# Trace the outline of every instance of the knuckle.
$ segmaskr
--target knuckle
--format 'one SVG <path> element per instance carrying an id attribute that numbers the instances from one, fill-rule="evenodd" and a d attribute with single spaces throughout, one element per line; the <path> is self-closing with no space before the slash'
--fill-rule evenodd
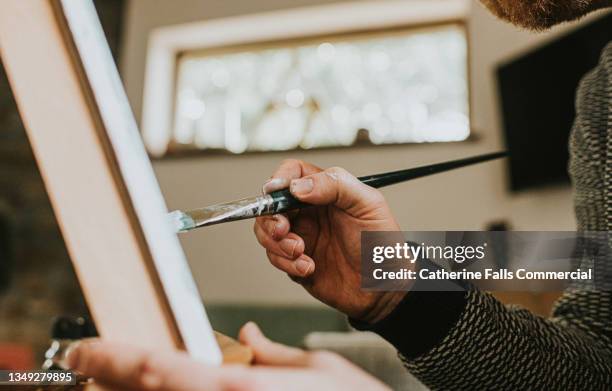
<path id="1" fill-rule="evenodd" d="M 154 357 L 155 356 L 149 353 L 150 352 L 145 352 L 141 357 L 137 368 L 138 370 L 138 374 L 141 375 L 147 372 L 154 371 L 158 369 L 158 366 Z"/>
<path id="2" fill-rule="evenodd" d="M 347 174 L 348 172 L 347 170 L 341 167 L 337 166 L 332 166 L 334 167 L 331 167 L 326 170 L 327 172 L 336 174 L 341 175 Z"/>
<path id="3" fill-rule="evenodd" d="M 275 254 L 273 253 L 269 250 L 266 251 L 266 252 L 269 260 L 272 265 L 280 269 L 281 268 L 280 266 L 279 257 Z"/>
<path id="4" fill-rule="evenodd" d="M 337 364 L 340 360 L 339 356 L 332 352 L 326 351 L 320 350 L 322 351 L 315 351 L 310 353 L 310 360 L 315 363 L 319 365 L 326 365 Z"/>
<path id="5" fill-rule="evenodd" d="M 336 356 L 332 353 L 328 351 L 320 350 L 318 350 L 311 353 L 312 358 L 318 361 L 329 361 L 332 357 Z"/>
<path id="6" fill-rule="evenodd" d="M 340 181 L 345 181 L 351 177 L 351 174 L 345 169 L 341 167 L 334 166 L 325 170 L 325 174 L 330 178 L 335 181 L 342 182 Z"/>
<path id="7" fill-rule="evenodd" d="M 277 225 L 275 221 L 271 220 L 267 220 L 264 225 L 264 231 L 266 234 L 266 238 L 270 237 L 274 239 L 277 229 Z"/>
<path id="8" fill-rule="evenodd" d="M 299 239 L 295 239 L 296 242 L 293 248 L 292 254 L 292 258 L 297 256 L 301 254 L 305 251 L 305 245 L 304 241 L 298 238 Z"/>
<path id="9" fill-rule="evenodd" d="M 255 226 L 254 229 L 255 232 L 255 236 L 259 244 L 263 247 L 267 249 L 273 246 L 275 242 L 270 238 L 269 234 L 265 228 L 261 226 Z"/>
<path id="10" fill-rule="evenodd" d="M 143 355 L 139 364 L 137 368 L 137 383 L 140 387 L 144 388 L 151 389 L 151 385 L 147 381 L 148 377 L 153 374 L 159 378 L 163 378 L 163 367 L 160 363 L 156 358 L 154 354 L 148 352 Z"/>
<path id="11" fill-rule="evenodd" d="M 280 167 L 289 167 L 298 166 L 302 164 L 302 162 L 301 160 L 289 158 L 290 159 L 284 159 L 281 163 Z"/>
<path id="12" fill-rule="evenodd" d="M 372 202 L 377 203 L 382 203 L 386 202 L 385 198 L 382 192 L 377 189 L 372 189 L 371 194 Z"/>

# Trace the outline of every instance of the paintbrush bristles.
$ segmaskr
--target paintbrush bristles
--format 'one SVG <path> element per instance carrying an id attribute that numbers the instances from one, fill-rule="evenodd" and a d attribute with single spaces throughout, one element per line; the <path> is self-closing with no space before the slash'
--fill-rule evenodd
<path id="1" fill-rule="evenodd" d="M 185 232 L 190 230 L 196 227 L 194 220 L 187 214 L 179 210 L 171 212 L 168 215 L 169 220 L 175 232 Z"/>

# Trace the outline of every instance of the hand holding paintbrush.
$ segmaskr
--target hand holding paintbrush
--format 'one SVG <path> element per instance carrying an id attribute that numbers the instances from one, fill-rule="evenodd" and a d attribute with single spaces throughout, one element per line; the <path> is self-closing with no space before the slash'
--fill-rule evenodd
<path id="1" fill-rule="evenodd" d="M 282 163 L 263 190 L 275 192 L 289 185 L 292 196 L 311 207 L 299 209 L 299 213 L 280 214 L 257 217 L 254 227 L 255 235 L 261 246 L 265 248 L 267 257 L 272 265 L 286 273 L 297 282 L 301 283 L 311 295 L 355 318 L 368 318 L 379 311 L 381 304 L 395 302 L 399 297 L 392 294 L 384 296 L 390 300 L 382 299 L 382 295 L 361 290 L 360 266 L 361 260 L 360 240 L 362 231 L 390 231 L 389 240 L 402 240 L 400 228 L 388 204 L 380 191 L 364 183 L 344 169 L 335 167 L 323 169 L 306 162 L 295 160 L 289 160 Z M 371 306 L 377 310 L 370 311 Z"/>
<path id="2" fill-rule="evenodd" d="M 389 232 L 387 239 L 391 241 L 403 240 L 403 236 L 395 237 L 400 228 L 384 198 L 377 188 L 502 157 L 506 154 L 502 152 L 404 170 L 356 178 L 345 170 L 336 168 L 324 170 L 308 163 L 295 160 L 284 162 L 264 188 L 264 195 L 186 212 L 177 211 L 170 214 L 178 231 L 187 231 L 198 227 L 248 218 L 257 218 L 254 229 L 258 242 L 265 248 L 269 262 L 303 285 L 311 295 L 355 319 L 372 323 L 386 316 L 404 297 L 405 291 L 373 292 L 361 290 L 360 259 L 360 234 L 365 231 Z M 299 213 L 290 218 L 282 213 L 298 209 Z"/>

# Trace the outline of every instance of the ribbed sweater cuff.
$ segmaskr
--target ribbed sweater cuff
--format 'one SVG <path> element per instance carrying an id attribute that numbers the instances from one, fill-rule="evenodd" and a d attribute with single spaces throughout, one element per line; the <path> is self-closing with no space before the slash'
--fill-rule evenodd
<path id="1" fill-rule="evenodd" d="M 464 311 L 467 303 L 467 295 L 466 286 L 462 283 L 450 281 L 437 281 L 432 284 L 431 280 L 417 280 L 411 290 L 390 314 L 382 320 L 374 324 L 370 324 L 353 319 L 349 319 L 350 324 L 355 328 L 362 331 L 371 331 L 378 334 L 390 343 L 407 359 L 413 359 L 429 351 L 443 340 L 457 322 Z"/>

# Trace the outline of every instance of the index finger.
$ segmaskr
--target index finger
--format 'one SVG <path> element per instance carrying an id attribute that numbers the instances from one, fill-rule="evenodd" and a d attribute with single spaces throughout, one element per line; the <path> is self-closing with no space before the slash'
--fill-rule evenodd
<path id="1" fill-rule="evenodd" d="M 296 179 L 322 171 L 322 169 L 312 164 L 296 159 L 288 159 L 283 161 L 277 170 L 275 171 L 270 180 L 266 181 L 263 186 L 262 190 L 264 194 L 289 187 L 290 182 L 292 179 Z"/>

